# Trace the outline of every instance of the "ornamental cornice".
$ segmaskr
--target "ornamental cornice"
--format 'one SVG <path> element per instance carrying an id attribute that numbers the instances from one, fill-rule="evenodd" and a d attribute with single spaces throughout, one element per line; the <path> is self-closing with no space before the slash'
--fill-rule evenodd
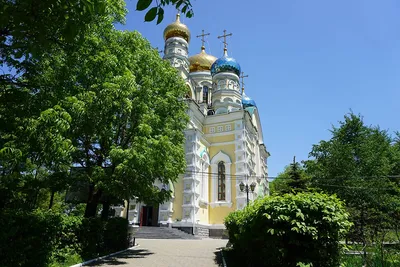
<path id="1" fill-rule="evenodd" d="M 216 202 L 212 202 L 209 204 L 212 208 L 219 207 L 232 207 L 232 204 L 234 203 L 230 202 L 222 201 L 218 201 Z"/>

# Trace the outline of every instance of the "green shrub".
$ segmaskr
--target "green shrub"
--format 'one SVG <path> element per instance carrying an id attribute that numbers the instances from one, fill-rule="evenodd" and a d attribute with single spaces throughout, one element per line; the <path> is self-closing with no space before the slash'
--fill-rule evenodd
<path id="1" fill-rule="evenodd" d="M 56 242 L 58 232 L 58 228 L 61 222 L 61 216 L 50 211 L 42 212 L 44 211 L 24 212 L 7 211 L 0 214 L 0 266 L 5 267 L 32 266 L 39 267 L 48 265 Z"/>
<path id="2" fill-rule="evenodd" d="M 341 247 L 339 243 L 343 234 L 347 232 L 351 225 L 348 220 L 348 216 L 342 202 L 334 196 L 315 193 L 299 193 L 295 195 L 288 194 L 283 196 L 267 197 L 256 201 L 251 205 L 240 211 L 233 212 L 226 218 L 225 223 L 234 250 L 246 266 L 298 266 L 298 264 L 317 266 L 340 266 L 340 253 Z"/>
<path id="3" fill-rule="evenodd" d="M 57 239 L 57 243 L 54 249 L 53 253 L 53 257 L 52 262 L 63 263 L 70 261 L 71 259 L 80 255 L 82 251 L 80 242 L 78 237 L 80 230 L 82 226 L 82 217 L 77 216 L 73 216 L 63 215 L 62 217 L 62 221 L 59 227 L 59 233 Z"/>
<path id="4" fill-rule="evenodd" d="M 104 232 L 104 227 L 105 223 L 101 219 L 97 218 L 84 218 L 78 235 L 80 244 L 82 249 L 81 254 L 82 258 L 86 260 L 94 258 L 99 256 L 104 253 L 104 242 L 103 238 Z"/>
<path id="5" fill-rule="evenodd" d="M 84 218 L 82 222 L 81 228 L 79 232 L 79 240 L 81 247 L 81 255 L 83 259 L 90 259 L 107 254 L 107 253 L 114 252 L 127 248 L 127 231 L 128 221 L 124 218 L 111 218 L 106 221 L 104 221 L 99 218 Z"/>
<path id="6" fill-rule="evenodd" d="M 127 248 L 127 231 L 128 221 L 123 218 L 114 218 L 104 221 L 99 218 L 83 218 L 76 216 L 61 215 L 50 211 L 45 212 L 38 210 L 33 212 L 25 212 L 5 211 L 0 214 L 0 267 L 7 267 L 32 266 L 38 267 L 71 265 L 82 259 L 86 260 L 90 259 Z"/>
<path id="7" fill-rule="evenodd" d="M 128 244 L 128 220 L 124 218 L 120 217 L 110 218 L 106 223 L 104 233 L 104 240 L 105 250 L 108 252 L 114 252 L 122 250 L 127 248 Z"/>

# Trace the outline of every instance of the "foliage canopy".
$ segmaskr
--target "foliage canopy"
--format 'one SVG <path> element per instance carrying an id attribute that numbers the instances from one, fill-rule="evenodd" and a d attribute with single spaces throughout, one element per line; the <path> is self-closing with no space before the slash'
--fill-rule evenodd
<path id="1" fill-rule="evenodd" d="M 86 216 L 94 216 L 98 203 L 110 203 L 110 197 L 117 196 L 122 200 L 135 196 L 140 201 L 164 202 L 170 196 L 170 192 L 153 187 L 154 182 L 168 184 L 184 171 L 183 132 L 187 122 L 186 105 L 181 99 L 186 91 L 186 87 L 174 68 L 160 58 L 156 50 L 137 32 L 125 32 L 114 30 L 114 21 L 123 21 L 124 9 L 123 1 L 112 0 L 88 2 L 94 8 L 83 5 L 87 1 L 82 1 L 76 6 L 58 1 L 52 5 L 49 0 L 39 4 L 35 1 L 5 1 L 5 8 L 10 11 L 7 15 L 11 22 L 1 20 L 1 28 L 7 29 L 0 45 L 2 64 L 10 67 L 10 72 L 0 75 L 0 123 L 0 158 L 2 174 L 0 184 L 0 207 L 30 209 L 37 207 L 37 200 L 41 190 L 61 191 L 76 183 L 86 186 L 83 192 L 88 205 Z M 45 20 L 55 23 L 47 23 L 33 35 L 29 35 L 23 26 L 27 24 L 18 12 L 31 4 L 43 15 L 41 23 Z M 67 27 L 61 18 L 54 19 L 64 8 L 70 11 L 75 22 L 81 19 L 76 33 L 71 36 L 63 29 Z M 16 55 L 19 46 L 23 51 L 22 56 Z M 35 35 L 42 37 L 37 43 Z M 25 36 L 19 42 L 18 35 Z"/>
<path id="2" fill-rule="evenodd" d="M 361 117 L 351 113 L 344 116 L 344 121 L 340 122 L 339 127 L 333 127 L 331 139 L 314 145 L 310 155 L 312 159 L 306 162 L 307 173 L 312 177 L 311 182 L 313 186 L 331 194 L 335 194 L 346 202 L 348 208 L 351 213 L 351 220 L 355 226 L 352 237 L 361 242 L 373 241 L 374 236 L 379 232 L 397 228 L 400 222 L 399 217 L 400 192 L 399 181 L 399 156 L 398 139 L 393 139 L 386 131 L 374 126 L 366 126 Z"/>
<path id="3" fill-rule="evenodd" d="M 339 262 L 341 247 L 339 242 L 351 225 L 348 219 L 348 215 L 342 202 L 334 196 L 316 193 L 299 193 L 295 195 L 290 194 L 268 197 L 258 200 L 243 210 L 231 213 L 224 221 L 229 234 L 229 238 L 234 250 L 238 252 L 245 266 L 295 266 L 299 263 L 307 264 L 311 263 L 315 266 L 339 266 Z"/>
<path id="4" fill-rule="evenodd" d="M 301 163 L 296 162 L 294 157 L 294 161 L 289 166 L 285 167 L 285 170 L 281 173 L 279 173 L 277 177 L 270 184 L 271 194 L 275 195 L 279 195 L 287 193 L 294 193 L 308 191 L 309 189 L 309 178 L 304 167 L 299 164 Z"/>

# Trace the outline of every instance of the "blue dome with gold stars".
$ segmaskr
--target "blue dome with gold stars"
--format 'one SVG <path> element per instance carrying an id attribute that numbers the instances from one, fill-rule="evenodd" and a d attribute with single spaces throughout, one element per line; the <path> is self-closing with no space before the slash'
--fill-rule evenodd
<path id="1" fill-rule="evenodd" d="M 225 50 L 224 56 L 218 59 L 212 64 L 211 69 L 211 73 L 213 76 L 219 73 L 224 72 L 230 72 L 234 73 L 239 76 L 240 76 L 241 71 L 241 67 L 240 66 L 234 58 L 228 57 L 227 53 Z"/>

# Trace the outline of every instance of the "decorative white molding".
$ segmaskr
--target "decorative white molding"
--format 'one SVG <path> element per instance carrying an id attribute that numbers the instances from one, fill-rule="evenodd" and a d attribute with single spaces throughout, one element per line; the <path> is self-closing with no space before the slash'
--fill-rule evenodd
<path id="1" fill-rule="evenodd" d="M 202 207 L 208 207 L 209 204 L 207 200 L 203 199 L 200 199 L 199 202 L 199 206 Z"/>
<path id="2" fill-rule="evenodd" d="M 243 132 L 240 130 L 236 130 L 234 131 L 227 131 L 212 133 L 205 134 L 206 137 L 214 137 L 227 135 L 238 134 Z M 224 124 L 227 125 L 229 124 Z"/>
<path id="3" fill-rule="evenodd" d="M 227 114 L 228 113 L 228 109 L 225 107 L 221 107 L 217 109 L 215 113 L 215 114 L 219 115 L 220 114 Z"/>
<path id="4" fill-rule="evenodd" d="M 195 225 L 198 226 L 210 229 L 226 229 L 225 225 L 223 224 L 209 224 L 199 223 Z"/>
<path id="5" fill-rule="evenodd" d="M 188 221 L 185 220 L 187 219 L 183 219 L 183 221 L 178 221 L 180 222 L 176 221 L 171 223 L 171 226 L 174 227 L 193 227 L 193 223 Z"/>
<path id="6" fill-rule="evenodd" d="M 222 151 L 220 151 L 212 158 L 211 163 L 212 164 L 210 165 L 217 164 L 221 161 L 223 161 L 223 162 L 231 164 L 231 160 L 229 156 L 230 155 L 228 155 Z"/>
<path id="7" fill-rule="evenodd" d="M 223 142 L 213 143 L 209 146 L 215 146 L 230 145 L 238 143 L 235 141 L 226 141 L 228 142 Z"/>
<path id="8" fill-rule="evenodd" d="M 210 205 L 212 208 L 219 207 L 232 207 L 232 202 L 228 201 L 214 201 L 216 202 L 211 202 Z"/>

